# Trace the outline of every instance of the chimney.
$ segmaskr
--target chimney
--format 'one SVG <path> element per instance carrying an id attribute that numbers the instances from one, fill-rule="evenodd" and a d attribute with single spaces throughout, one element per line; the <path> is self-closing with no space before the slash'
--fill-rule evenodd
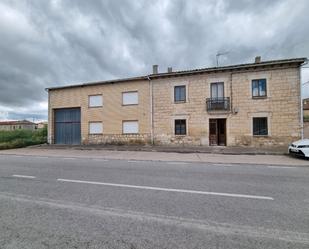
<path id="1" fill-rule="evenodd" d="M 260 63 L 261 61 L 261 56 L 256 56 L 255 59 L 255 63 Z"/>
<path id="2" fill-rule="evenodd" d="M 158 65 L 153 65 L 153 74 L 158 74 Z"/>
<path id="3" fill-rule="evenodd" d="M 167 71 L 168 73 L 172 73 L 172 67 L 168 67 Z"/>

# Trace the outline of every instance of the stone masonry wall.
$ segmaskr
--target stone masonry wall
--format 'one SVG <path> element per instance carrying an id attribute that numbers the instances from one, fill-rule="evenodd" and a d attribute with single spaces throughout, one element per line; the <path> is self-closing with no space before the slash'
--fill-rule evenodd
<path id="1" fill-rule="evenodd" d="M 304 138 L 309 139 L 309 122 L 304 122 Z"/>
<path id="2" fill-rule="evenodd" d="M 211 73 L 200 75 L 159 79 L 153 81 L 154 111 L 154 133 L 155 143 L 160 144 L 178 144 L 209 145 L 209 119 L 216 118 L 226 118 L 227 146 L 253 146 L 258 147 L 262 146 L 285 145 L 299 138 L 301 134 L 300 125 L 300 87 L 299 68 L 295 67 L 289 67 L 287 68 L 277 68 L 236 72 Z M 210 98 L 210 84 L 213 82 L 224 82 L 224 95 L 231 98 L 231 103 L 232 109 L 236 112 L 223 112 L 209 113 L 206 109 L 206 98 Z M 267 78 L 267 98 L 259 99 L 253 99 L 251 85 L 252 79 Z M 253 117 L 268 117 L 268 136 L 253 136 Z M 175 85 L 186 85 L 187 89 L 187 99 L 185 103 L 174 103 L 174 96 L 173 94 Z M 187 119 L 187 136 L 174 136 L 174 119 Z"/>
<path id="3" fill-rule="evenodd" d="M 107 134 L 109 135 L 101 134 L 90 134 L 87 141 L 84 141 L 85 144 L 101 144 L 120 145 L 124 145 L 131 144 L 140 145 L 151 144 L 151 139 L 150 134 Z"/>

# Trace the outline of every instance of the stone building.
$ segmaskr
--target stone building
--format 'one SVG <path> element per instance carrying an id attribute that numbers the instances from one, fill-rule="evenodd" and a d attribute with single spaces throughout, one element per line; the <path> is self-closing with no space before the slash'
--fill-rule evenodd
<path id="1" fill-rule="evenodd" d="M 309 98 L 305 98 L 307 99 L 303 99 L 303 114 L 304 118 L 303 123 L 303 134 L 304 138 L 305 138 L 309 139 Z"/>
<path id="2" fill-rule="evenodd" d="M 238 145 L 259 147 L 261 146 L 284 145 L 300 138 L 302 133 L 300 68 L 307 58 L 302 58 L 268 61 L 261 61 L 259 56 L 253 63 L 173 72 L 171 68 L 165 73 L 158 73 L 158 67 L 154 66 L 152 74 L 139 77 L 58 87 L 49 88 L 49 143 L 79 144 L 106 143 L 116 144 L 133 143 L 140 144 L 149 143 L 169 145 L 200 145 L 207 146 L 211 145 L 230 146 Z"/>
<path id="3" fill-rule="evenodd" d="M 309 117 L 309 98 L 305 98 L 307 99 L 303 99 L 303 116 L 305 117 Z"/>

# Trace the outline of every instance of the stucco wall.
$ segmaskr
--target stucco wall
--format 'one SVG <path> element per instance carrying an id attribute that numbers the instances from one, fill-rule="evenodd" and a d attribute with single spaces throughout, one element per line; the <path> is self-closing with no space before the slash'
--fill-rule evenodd
<path id="1" fill-rule="evenodd" d="M 149 93 L 149 85 L 148 81 L 136 81 L 132 82 L 109 84 L 54 90 L 49 92 L 49 138 L 50 142 L 53 142 L 54 125 L 53 114 L 53 109 L 60 108 L 81 107 L 81 135 L 82 143 L 98 143 L 98 136 L 89 136 L 89 122 L 100 121 L 98 122 L 103 122 L 103 133 L 101 136 L 101 141 L 103 141 L 105 136 L 108 138 L 115 133 L 120 140 L 119 134 L 122 134 L 122 122 L 126 120 L 138 120 L 139 126 L 139 133 L 144 134 L 150 134 Z M 122 106 L 122 93 L 128 91 L 138 91 L 138 95 L 139 101 L 138 105 L 134 105 Z M 102 94 L 103 98 L 103 106 L 90 108 L 88 105 L 88 95 Z M 127 134 L 122 137 L 125 138 Z"/>

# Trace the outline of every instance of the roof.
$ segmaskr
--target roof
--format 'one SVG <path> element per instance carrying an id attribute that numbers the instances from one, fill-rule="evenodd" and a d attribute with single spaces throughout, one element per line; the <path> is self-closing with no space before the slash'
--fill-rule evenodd
<path id="1" fill-rule="evenodd" d="M 272 66 L 295 64 L 299 66 L 307 61 L 307 58 L 303 57 L 301 58 L 296 58 L 276 60 L 263 61 L 256 63 L 252 63 L 240 64 L 218 67 L 214 67 L 195 69 L 186 70 L 180 71 L 168 72 L 155 74 L 151 74 L 137 77 L 125 78 L 112 80 L 92 82 L 77 84 L 71 85 L 61 86 L 46 88 L 46 90 L 53 90 L 69 88 L 82 87 L 96 85 L 107 84 L 120 83 L 134 81 L 154 79 L 169 77 L 173 77 L 191 75 L 196 74 L 227 71 L 246 69 L 251 69 L 262 68 Z"/>
<path id="2" fill-rule="evenodd" d="M 19 121 L 0 121 L 0 125 L 25 125 L 23 124 L 30 125 L 34 125 L 36 124 L 27 120 L 21 120 Z"/>

